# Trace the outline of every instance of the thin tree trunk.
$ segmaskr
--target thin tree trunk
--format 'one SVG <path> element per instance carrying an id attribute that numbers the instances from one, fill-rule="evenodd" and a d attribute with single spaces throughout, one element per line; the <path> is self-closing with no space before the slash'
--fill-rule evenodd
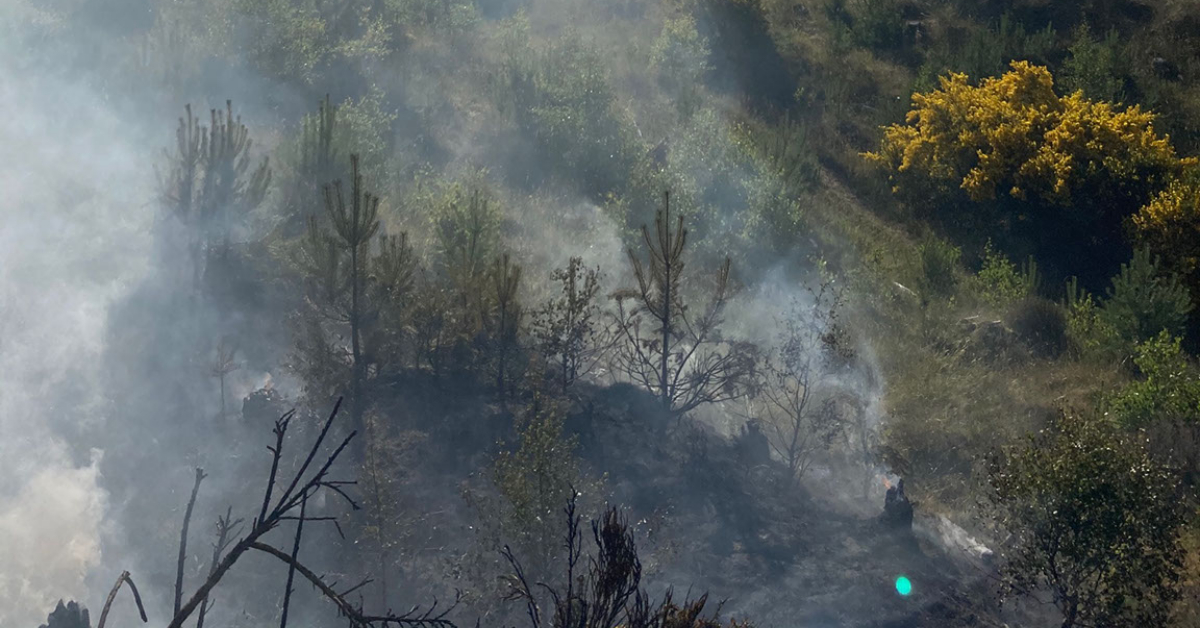
<path id="1" fill-rule="evenodd" d="M 359 266 L 359 248 L 357 244 L 351 247 L 351 268 L 352 298 L 350 318 L 352 341 L 352 393 L 353 401 L 352 408 L 353 430 L 362 430 L 363 405 L 362 394 L 362 371 L 360 337 L 360 290 L 361 270 Z"/>
<path id="2" fill-rule="evenodd" d="M 664 213 L 665 241 L 663 249 L 664 272 L 662 333 L 662 351 L 660 363 L 660 378 L 662 403 L 666 411 L 671 411 L 671 402 L 669 386 L 668 361 L 670 350 L 672 286 L 671 268 L 671 227 L 669 209 L 669 193 L 664 193 L 664 201 L 665 209 Z"/>
<path id="3" fill-rule="evenodd" d="M 370 441 L 365 443 L 366 459 L 371 478 L 371 487 L 374 504 L 374 515 L 376 526 L 376 539 L 378 550 L 380 585 L 381 608 L 388 609 L 387 596 L 388 589 L 387 580 L 387 567 L 389 560 L 386 544 L 387 533 L 385 526 L 384 502 L 379 479 L 379 462 L 374 443 L 381 437 L 372 430 L 367 433 Z M 373 421 L 372 426 L 377 425 L 378 421 Z"/>

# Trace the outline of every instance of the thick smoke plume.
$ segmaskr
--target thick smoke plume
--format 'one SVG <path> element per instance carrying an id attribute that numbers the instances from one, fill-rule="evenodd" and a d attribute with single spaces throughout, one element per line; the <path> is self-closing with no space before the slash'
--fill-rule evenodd
<path id="1" fill-rule="evenodd" d="M 11 38 L 0 45 L 0 98 L 7 104 L 0 120 L 0 334 L 0 474 L 6 479 L 0 491 L 0 626 L 35 626 L 59 597 L 86 597 L 85 580 L 89 570 L 101 564 L 101 534 L 108 500 L 97 473 L 101 451 L 71 447 L 61 434 L 101 430 L 113 404 L 98 385 L 108 309 L 148 272 L 152 212 L 147 205 L 152 177 L 144 147 L 132 145 L 126 123 L 106 109 L 91 90 L 56 78 L 42 78 L 21 66 L 26 57 Z"/>

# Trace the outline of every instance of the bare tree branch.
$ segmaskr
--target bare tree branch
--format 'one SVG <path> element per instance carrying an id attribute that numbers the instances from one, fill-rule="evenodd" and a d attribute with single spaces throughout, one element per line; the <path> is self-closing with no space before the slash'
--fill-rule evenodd
<path id="1" fill-rule="evenodd" d="M 97 628 L 104 628 L 109 611 L 122 584 L 128 584 L 132 592 L 141 618 L 144 623 L 148 621 L 140 595 L 128 571 L 124 571 L 118 578 L 107 598 L 98 622 Z"/>
<path id="2" fill-rule="evenodd" d="M 276 420 L 273 432 L 276 438 L 275 446 L 267 449 L 273 453 L 272 465 L 267 486 L 258 520 L 261 521 L 266 517 L 272 494 L 277 474 L 279 461 L 284 437 L 291 419 L 296 411 L 292 410 L 283 415 L 280 419 Z"/>
<path id="3" fill-rule="evenodd" d="M 211 562 L 210 575 L 217 565 L 221 555 L 228 546 L 234 533 L 241 523 L 242 519 L 232 520 L 232 507 L 228 507 L 225 517 L 218 517 L 217 526 L 217 540 L 213 547 L 213 556 Z M 213 606 L 208 597 L 202 601 L 198 617 L 196 628 L 202 628 L 207 614 Z"/>
<path id="4" fill-rule="evenodd" d="M 180 609 L 167 628 L 181 628 L 184 623 L 203 602 L 237 560 L 263 536 L 272 530 L 300 504 L 299 497 L 307 497 L 330 480 L 325 479 L 329 469 L 355 435 L 351 433 L 330 456 L 320 470 L 309 476 L 301 483 L 305 473 L 320 449 L 342 403 L 340 398 L 326 421 L 321 433 L 308 452 L 305 462 L 284 492 L 279 497 L 274 508 L 256 520 L 247 535 L 235 544 L 221 561 L 217 563 L 206 581 Z M 281 456 L 283 438 L 291 412 L 276 422 L 276 446 L 272 451 L 272 473 L 277 471 Z M 268 484 L 264 501 L 269 505 L 274 481 Z M 300 490 L 294 493 L 298 485 Z"/>
<path id="5" fill-rule="evenodd" d="M 300 510 L 300 515 L 296 519 L 296 532 L 291 556 L 292 560 L 289 566 L 281 617 L 280 628 L 286 628 L 291 596 L 293 590 L 293 586 L 295 571 L 295 567 L 301 544 L 307 504 L 307 496 L 301 501 Z"/>
<path id="6" fill-rule="evenodd" d="M 338 607 L 340 615 L 350 620 L 351 628 L 366 628 L 376 626 L 407 626 L 437 628 L 456 628 L 456 624 L 445 618 L 457 606 L 460 596 L 456 594 L 455 603 L 435 615 L 437 601 L 425 613 L 415 606 L 404 614 L 369 615 L 363 612 L 361 608 L 350 603 L 343 594 L 339 594 L 320 577 L 290 555 L 270 545 L 255 542 L 250 544 L 250 548 L 269 554 L 286 563 L 309 581 Z M 361 584 L 350 590 L 357 589 Z"/>
<path id="7" fill-rule="evenodd" d="M 187 547 L 188 532 L 193 511 L 199 488 L 203 480 L 207 477 L 202 468 L 196 468 L 194 485 L 186 509 L 181 531 L 174 596 L 174 613 L 178 613 L 180 609 L 182 594 L 183 578 Z"/>

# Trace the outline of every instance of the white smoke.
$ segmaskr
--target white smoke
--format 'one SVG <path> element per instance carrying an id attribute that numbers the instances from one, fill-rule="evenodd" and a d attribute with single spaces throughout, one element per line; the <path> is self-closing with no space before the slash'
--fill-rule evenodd
<path id="1" fill-rule="evenodd" d="M 61 433 L 91 429 L 103 422 L 104 395 L 99 386 L 98 360 L 103 350 L 108 308 L 148 271 L 151 211 L 147 205 L 153 172 L 143 160 L 148 152 L 132 146 L 127 123 L 105 109 L 102 99 L 79 84 L 37 75 L 24 64 L 24 51 L 12 40 L 0 42 L 0 99 L 7 104 L 0 118 L 0 478 L 0 624 L 4 626 L 37 626 L 60 598 L 84 598 L 87 572 L 101 563 L 100 538 L 107 497 L 99 485 L 99 452 L 72 448 Z"/>

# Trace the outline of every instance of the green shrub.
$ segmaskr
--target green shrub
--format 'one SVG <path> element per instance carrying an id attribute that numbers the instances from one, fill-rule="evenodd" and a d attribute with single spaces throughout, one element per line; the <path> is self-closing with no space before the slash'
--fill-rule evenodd
<path id="1" fill-rule="evenodd" d="M 988 478 L 991 489 L 986 496 L 998 527 L 1010 534 L 1001 549 L 1000 580 L 1002 593 L 1035 596 L 1049 591 L 1064 620 L 1063 627 L 1102 626 L 1127 628 L 1166 625 L 1173 601 L 1179 598 L 1178 581 L 1183 553 L 1176 540 L 1188 513 L 1177 497 L 1178 482 L 1173 472 L 1152 460 L 1144 446 L 1144 437 L 1125 434 L 1097 418 L 1067 414 L 1019 447 L 1011 448 L 989 461 Z"/>
<path id="2" fill-rule="evenodd" d="M 1136 428 L 1149 427 L 1153 422 L 1180 420 L 1194 423 L 1200 416 L 1200 373 L 1183 352 L 1180 339 L 1163 330 L 1158 336 L 1137 345 L 1134 361 L 1142 378 L 1109 397 L 1102 405 L 1123 426 Z"/>
<path id="3" fill-rule="evenodd" d="M 501 212 L 480 173 L 463 181 L 455 182 L 444 189 L 432 214 L 433 228 L 438 251 L 441 255 L 444 271 L 451 284 L 466 295 L 479 296 L 480 284 L 490 265 L 499 253 Z"/>
<path id="4" fill-rule="evenodd" d="M 754 173 L 748 180 L 747 208 L 751 216 L 747 229 L 747 237 L 751 242 L 768 244 L 771 251 L 786 252 L 796 245 L 800 238 L 811 230 L 805 221 L 805 208 L 801 199 L 819 186 L 819 168 L 812 143 L 805 126 L 790 117 L 785 117 L 777 124 L 760 124 L 750 123 L 738 125 L 736 141 L 743 143 L 751 154 Z"/>
<path id="5" fill-rule="evenodd" d="M 879 51 L 888 51 L 902 48 L 904 41 L 904 21 L 899 1 L 895 0 L 857 0 L 853 5 L 855 17 L 851 30 L 855 43 L 866 48 Z"/>
<path id="6" fill-rule="evenodd" d="M 323 200 L 322 187 L 340 179 L 344 185 L 349 185 L 349 176 L 344 157 L 351 154 L 358 154 L 364 181 L 373 188 L 381 188 L 388 179 L 388 164 L 392 143 L 391 126 L 397 115 L 386 108 L 383 94 L 377 89 L 356 100 L 348 99 L 336 105 L 328 97 L 320 103 L 318 110 L 304 117 L 297 134 L 281 143 L 276 160 L 288 166 L 283 182 L 285 215 L 306 219 L 309 215 L 321 213 Z"/>
<path id="7" fill-rule="evenodd" d="M 1076 34 L 1074 43 L 1070 47 L 1070 57 L 1064 61 L 1059 77 L 1062 86 L 1067 92 L 1082 91 L 1089 99 L 1115 102 L 1122 102 L 1125 98 L 1125 85 L 1128 72 L 1125 66 L 1124 54 L 1116 31 L 1110 31 L 1103 40 L 1095 39 L 1085 24 Z"/>
<path id="8" fill-rule="evenodd" d="M 1031 258 L 1023 270 L 1019 269 L 1002 253 L 995 250 L 989 241 L 983 253 L 983 264 L 977 276 L 981 286 L 981 298 L 992 306 L 1003 306 L 1036 294 L 1038 278 L 1036 262 Z"/>
<path id="9" fill-rule="evenodd" d="M 660 34 L 654 41 L 651 52 L 651 65 L 665 91 L 674 101 L 677 109 L 682 116 L 689 116 L 699 108 L 703 99 L 701 87 L 706 74 L 711 68 L 708 61 L 709 51 L 707 39 L 698 33 L 694 19 L 690 16 L 667 19 Z"/>
<path id="10" fill-rule="evenodd" d="M 493 80 L 497 103 L 536 144 L 545 170 L 564 181 L 573 183 L 598 202 L 612 191 L 622 189 L 636 161 L 635 143 L 631 128 L 616 106 L 615 93 L 608 80 L 605 63 L 598 52 L 585 45 L 578 36 L 569 35 L 542 49 L 524 48 L 515 35 L 508 43 L 508 57 Z"/>
<path id="11" fill-rule="evenodd" d="M 458 0 L 384 0 L 384 10 L 389 22 L 405 32 L 421 30 L 431 33 L 459 33 L 467 31 L 479 22 L 479 15 L 475 3 Z"/>
<path id="12" fill-rule="evenodd" d="M 1022 341 L 1026 343 L 1034 354 L 1040 357 L 1055 358 L 1064 353 L 1069 344 L 1067 317 L 1062 308 L 1053 302 L 1037 298 L 1027 298 L 1017 303 L 1007 315 L 1006 322 Z"/>
<path id="13" fill-rule="evenodd" d="M 930 237 L 918 247 L 921 266 L 921 274 L 919 282 L 924 298 L 935 296 L 946 298 L 953 295 L 957 285 L 957 269 L 961 255 L 960 249 L 945 241 L 934 237 Z"/>
<path id="14" fill-rule="evenodd" d="M 1123 264 L 1118 275 L 1112 278 L 1111 286 L 1107 291 L 1107 298 L 1101 310 L 1101 316 L 1116 332 L 1120 338 L 1130 343 L 1139 343 L 1149 340 L 1165 330 L 1173 335 L 1182 334 L 1193 306 L 1187 289 L 1176 275 L 1165 273 L 1156 257 L 1152 258 L 1147 248 L 1136 252 L 1130 262 Z"/>
<path id="15" fill-rule="evenodd" d="M 347 99 L 337 108 L 337 118 L 341 135 L 339 140 L 345 144 L 340 153 L 347 154 L 353 152 L 360 156 L 364 176 L 371 185 L 382 187 L 388 178 L 388 165 L 392 144 L 392 126 L 397 116 L 394 109 L 388 107 L 383 92 L 377 88 L 372 88 L 367 94 L 355 100 Z"/>
<path id="16" fill-rule="evenodd" d="M 1039 31 L 1028 31 L 1020 21 L 1005 12 L 995 25 L 974 30 L 963 45 L 956 47 L 947 41 L 931 52 L 919 72 L 915 90 L 923 92 L 938 88 L 938 77 L 950 72 L 962 72 L 975 81 L 1001 75 L 1008 70 L 1012 61 L 1029 61 L 1045 66 L 1056 49 L 1056 33 L 1050 25 Z"/>
<path id="17" fill-rule="evenodd" d="M 756 167 L 759 171 L 777 179 L 790 194 L 800 194 L 815 189 L 819 183 L 820 170 L 815 148 L 807 127 L 789 115 L 784 117 L 776 124 L 751 124 L 739 125 L 739 141 L 747 142 L 758 159 Z"/>
<path id="18" fill-rule="evenodd" d="M 1068 336 L 1072 344 L 1082 357 L 1095 358 L 1114 357 L 1119 359 L 1119 350 L 1120 340 L 1115 330 L 1101 314 L 1101 307 L 1095 297 L 1080 287 L 1077 278 L 1072 278 L 1067 282 L 1064 306 L 1067 320 Z"/>

